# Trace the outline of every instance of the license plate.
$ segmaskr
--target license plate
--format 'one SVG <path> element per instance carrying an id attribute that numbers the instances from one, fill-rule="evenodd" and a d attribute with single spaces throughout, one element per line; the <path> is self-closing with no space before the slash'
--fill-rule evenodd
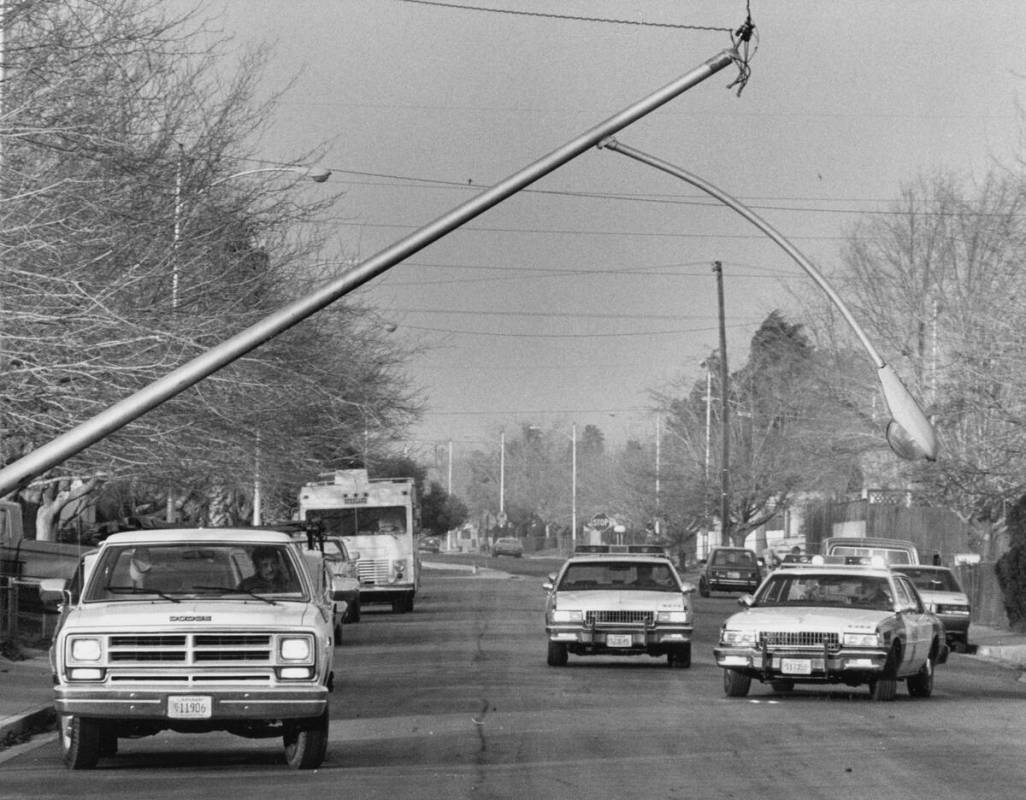
<path id="1" fill-rule="evenodd" d="M 606 643 L 608 647 L 615 648 L 626 648 L 632 646 L 632 636 L 629 634 L 609 634 L 606 638 Z"/>
<path id="2" fill-rule="evenodd" d="M 168 717 L 175 719 L 209 719 L 212 715 L 212 701 L 210 696 L 173 696 L 168 698 Z"/>
<path id="3" fill-rule="evenodd" d="M 730 571 L 726 574 L 728 579 L 740 579 L 740 572 L 734 571 Z"/>
<path id="4" fill-rule="evenodd" d="M 785 658 L 781 660 L 781 673 L 789 675 L 810 675 L 812 671 L 812 661 L 808 659 L 789 659 Z"/>

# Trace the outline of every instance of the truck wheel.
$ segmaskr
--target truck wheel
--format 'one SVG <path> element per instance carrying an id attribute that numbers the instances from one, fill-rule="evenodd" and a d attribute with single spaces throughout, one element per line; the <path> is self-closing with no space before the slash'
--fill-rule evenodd
<path id="1" fill-rule="evenodd" d="M 701 577 L 699 581 L 699 592 L 700 596 L 706 598 L 710 596 L 710 592 L 708 584 L 705 578 Z"/>
<path id="2" fill-rule="evenodd" d="M 341 645 L 343 641 L 343 626 L 341 620 L 335 625 L 333 634 L 334 636 L 334 644 L 336 647 Z"/>
<path id="3" fill-rule="evenodd" d="M 347 623 L 358 623 L 360 620 L 360 612 L 361 612 L 359 600 L 357 599 L 348 605 L 343 621 Z"/>
<path id="4" fill-rule="evenodd" d="M 560 667 L 565 666 L 568 662 L 568 654 L 567 647 L 564 643 L 553 642 L 549 641 L 548 646 L 547 662 L 549 666 Z"/>
<path id="5" fill-rule="evenodd" d="M 724 669 L 724 688 L 725 694 L 729 697 L 743 697 L 747 695 L 749 691 L 751 683 L 751 677 L 737 671 L 729 669 Z"/>
<path id="6" fill-rule="evenodd" d="M 322 715 L 303 721 L 283 736 L 285 755 L 289 768 L 300 770 L 315 769 L 321 765 L 326 755 L 328 738 L 329 722 L 328 710 L 326 708 Z"/>
<path id="7" fill-rule="evenodd" d="M 69 715 L 62 715 L 59 720 L 60 730 L 60 742 L 63 761 L 69 770 L 93 769 L 99 760 L 101 744 L 101 721 Z"/>

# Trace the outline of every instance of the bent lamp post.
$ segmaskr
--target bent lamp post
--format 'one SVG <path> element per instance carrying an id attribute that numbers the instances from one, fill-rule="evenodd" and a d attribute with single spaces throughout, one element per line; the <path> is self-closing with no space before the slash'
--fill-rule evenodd
<path id="1" fill-rule="evenodd" d="M 598 146 L 622 154 L 674 176 L 700 189 L 723 203 L 751 222 L 781 247 L 824 291 L 854 331 L 876 367 L 883 394 L 892 418 L 886 428 L 886 438 L 892 450 L 902 458 L 936 460 L 938 443 L 934 429 L 921 408 L 891 366 L 887 365 L 837 293 L 818 270 L 785 238 L 756 214 L 738 201 L 703 179 L 680 168 L 621 143 L 610 137 L 599 143 Z"/>
<path id="2" fill-rule="evenodd" d="M 0 497 L 26 485 L 37 476 L 188 388 L 335 301 L 588 150 L 603 140 L 645 116 L 735 62 L 746 73 L 747 67 L 736 45 L 721 52 L 704 63 L 450 211 L 347 271 L 321 288 L 293 302 L 84 422 L 0 470 Z"/>

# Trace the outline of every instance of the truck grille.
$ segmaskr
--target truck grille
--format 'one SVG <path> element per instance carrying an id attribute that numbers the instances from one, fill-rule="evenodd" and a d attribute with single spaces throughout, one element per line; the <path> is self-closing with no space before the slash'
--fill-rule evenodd
<path id="1" fill-rule="evenodd" d="M 205 634 L 151 635 L 115 635 L 110 637 L 108 643 L 108 662 L 112 665 L 153 664 L 157 663 L 202 664 L 206 665 L 248 663 L 271 664 L 273 660 L 272 636 L 268 634 L 229 634 L 225 633 Z"/>
<path id="2" fill-rule="evenodd" d="M 825 647 L 830 650 L 835 651 L 839 649 L 839 635 L 834 632 L 796 631 L 792 632 L 761 632 L 760 641 L 764 648 L 782 647 L 787 648 L 815 648 L 821 650 Z"/>
<path id="3" fill-rule="evenodd" d="M 388 559 L 362 559 L 357 562 L 357 573 L 361 583 L 374 584 L 385 584 L 389 583 L 390 573 L 390 563 Z"/>
<path id="4" fill-rule="evenodd" d="M 653 612 L 641 610 L 605 610 L 603 611 L 587 611 L 585 616 L 587 624 L 600 626 L 605 625 L 618 625 L 622 624 L 637 625 L 651 625 L 653 620 Z"/>

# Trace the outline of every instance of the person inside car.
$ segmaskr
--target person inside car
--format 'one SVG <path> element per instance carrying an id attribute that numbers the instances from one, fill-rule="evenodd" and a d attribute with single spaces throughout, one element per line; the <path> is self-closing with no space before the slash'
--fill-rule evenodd
<path id="1" fill-rule="evenodd" d="M 283 592 L 289 590 L 290 579 L 281 568 L 277 549 L 272 547 L 256 547 L 251 556 L 255 573 L 241 581 L 237 588 L 243 591 L 262 593 Z"/>

